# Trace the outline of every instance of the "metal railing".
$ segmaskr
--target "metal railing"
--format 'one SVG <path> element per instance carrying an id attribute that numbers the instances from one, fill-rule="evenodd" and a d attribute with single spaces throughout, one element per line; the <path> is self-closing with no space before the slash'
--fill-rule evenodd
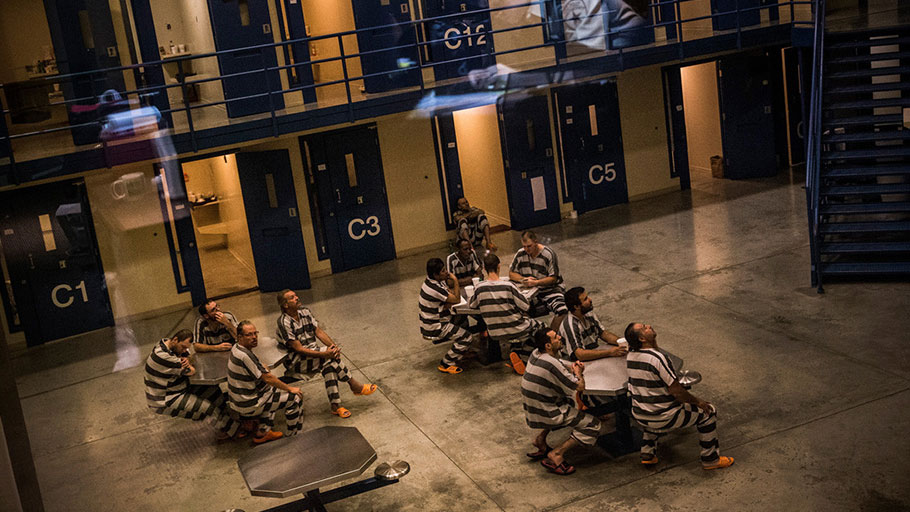
<path id="1" fill-rule="evenodd" d="M 130 72 L 137 77 L 167 77 L 165 66 L 177 66 L 176 83 L 141 84 L 133 89 L 119 92 L 123 97 L 140 104 L 158 106 L 162 117 L 162 127 L 188 134 L 193 152 L 199 151 L 199 134 L 206 129 L 236 123 L 224 117 L 216 126 L 198 127 L 203 109 L 223 108 L 230 104 L 265 98 L 270 106 L 268 111 L 241 118 L 252 120 L 270 117 L 272 136 L 279 136 L 279 117 L 296 113 L 293 108 L 276 109 L 276 96 L 343 85 L 349 123 L 355 121 L 354 104 L 367 98 L 358 99 L 353 90 L 358 82 L 372 77 L 411 73 L 417 75 L 417 83 L 375 96 L 436 88 L 471 81 L 468 77 L 428 81 L 423 71 L 429 68 L 474 60 L 484 56 L 495 57 L 542 49 L 553 49 L 552 59 L 538 67 L 558 66 L 599 58 L 616 58 L 619 70 L 626 69 L 628 54 L 655 47 L 676 47 L 679 60 L 688 57 L 683 27 L 693 23 L 725 17 L 735 17 L 735 28 L 714 33 L 710 36 L 695 38 L 700 40 L 719 35 L 735 35 L 737 48 L 742 48 L 742 32 L 768 26 L 761 24 L 747 26 L 741 21 L 749 12 L 776 9 L 781 13 L 788 8 L 790 17 L 788 24 L 809 26 L 812 20 L 796 20 L 799 5 L 812 5 L 814 0 L 793 0 L 785 3 L 739 8 L 739 1 L 732 10 L 682 20 L 681 5 L 695 0 L 662 0 L 647 4 L 652 17 L 668 8 L 673 9 L 675 19 L 615 30 L 605 28 L 603 33 L 570 40 L 563 38 L 565 26 L 591 18 L 603 18 L 607 28 L 610 11 L 566 18 L 560 16 L 561 4 L 558 0 L 534 0 L 526 3 L 444 15 L 242 48 L 176 57 L 111 68 L 58 75 L 28 82 L 36 85 L 64 84 L 65 88 L 80 80 L 104 83 L 108 74 Z M 428 40 L 424 35 L 426 27 L 432 22 L 459 19 L 465 16 L 494 16 L 503 12 L 532 7 L 539 9 L 542 15 L 539 22 L 487 30 L 483 33 L 492 41 L 494 36 L 522 30 L 541 30 L 542 42 L 496 51 L 480 53 L 452 59 L 426 58 L 437 46 L 477 36 L 472 34 Z M 262 66 L 256 69 L 195 79 L 185 73 L 196 62 L 257 50 L 261 53 Z M 191 102 L 188 91 L 201 85 L 238 79 L 266 81 L 268 91 L 253 94 L 197 103 Z M 0 123 L 0 156 L 7 149 L 11 166 L 16 164 L 15 141 L 98 126 L 98 120 L 12 134 L 7 131 L 5 117 L 28 109 L 3 108 Z M 415 40 L 407 44 L 349 52 L 345 50 L 345 39 L 365 31 L 412 31 Z M 267 52 L 286 53 L 295 45 L 308 45 L 333 40 L 338 50 L 337 56 L 270 66 Z M 275 76 L 290 70 L 333 63 L 341 67 L 341 76 L 332 80 L 292 85 L 268 84 Z M 399 69 L 386 69 L 372 73 L 352 73 L 351 65 L 375 55 L 406 50 L 417 57 L 412 65 Z M 635 46 L 609 49 L 611 38 L 671 27 L 672 37 Z M 97 101 L 96 96 L 82 96 L 52 102 L 47 107 L 62 107 L 69 111 L 73 106 Z M 605 48 L 569 58 L 564 55 L 567 43 Z M 179 105 L 169 105 L 168 91 L 179 87 Z M 185 115 L 185 131 L 175 130 L 174 115 Z M 73 153 L 93 148 L 74 146 L 63 149 Z M 317 109 L 340 106 L 344 104 L 317 104 Z"/>
<path id="2" fill-rule="evenodd" d="M 824 56 L 825 0 L 817 0 L 814 28 L 812 76 L 807 139 L 806 191 L 808 226 L 810 243 L 812 283 L 816 285 L 818 292 L 822 292 L 822 280 L 819 238 L 821 218 L 820 214 L 819 195 L 821 166 L 822 110 Z"/>

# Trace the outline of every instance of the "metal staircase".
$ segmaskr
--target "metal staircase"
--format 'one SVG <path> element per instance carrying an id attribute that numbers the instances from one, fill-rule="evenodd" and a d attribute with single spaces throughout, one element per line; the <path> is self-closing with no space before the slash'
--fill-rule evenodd
<path id="1" fill-rule="evenodd" d="M 823 34 L 823 19 L 816 35 L 816 49 L 810 133 L 814 136 L 809 146 L 807 187 L 812 257 L 812 281 L 821 293 L 823 279 L 840 275 L 910 275 L 910 123 L 910 86 L 910 27 Z"/>

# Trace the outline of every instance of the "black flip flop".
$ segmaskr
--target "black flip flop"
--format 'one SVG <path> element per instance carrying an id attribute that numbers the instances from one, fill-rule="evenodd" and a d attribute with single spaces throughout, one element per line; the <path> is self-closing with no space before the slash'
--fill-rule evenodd
<path id="1" fill-rule="evenodd" d="M 553 449 L 547 445 L 545 449 L 530 453 L 526 453 L 526 456 L 530 458 L 533 461 L 542 460 L 540 459 L 546 458 L 547 454 Z"/>
<path id="2" fill-rule="evenodd" d="M 549 458 L 544 458 L 546 459 L 541 460 L 541 464 L 550 472 L 562 476 L 566 476 L 571 474 L 575 472 L 575 467 L 567 464 L 564 462 L 558 465 L 554 464 Z"/>

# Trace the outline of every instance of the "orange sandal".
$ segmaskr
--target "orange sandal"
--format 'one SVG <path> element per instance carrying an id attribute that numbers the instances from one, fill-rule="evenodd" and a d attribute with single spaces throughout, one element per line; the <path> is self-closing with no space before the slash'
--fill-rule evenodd
<path id="1" fill-rule="evenodd" d="M 341 418 L 346 418 L 350 417 L 352 413 L 350 411 L 343 407 L 339 407 L 331 412 L 333 413 L 331 414 L 339 416 Z"/>
<path id="2" fill-rule="evenodd" d="M 365 384 L 360 392 L 354 392 L 354 394 L 360 396 L 369 395 L 378 390 L 378 386 L 374 384 Z"/>

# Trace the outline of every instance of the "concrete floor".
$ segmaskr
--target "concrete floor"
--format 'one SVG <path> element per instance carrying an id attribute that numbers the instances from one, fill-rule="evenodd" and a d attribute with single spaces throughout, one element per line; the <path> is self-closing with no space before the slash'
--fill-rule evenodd
<path id="1" fill-rule="evenodd" d="M 524 423 L 517 378 L 505 366 L 471 366 L 458 377 L 434 371 L 445 347 L 429 345 L 418 333 L 416 298 L 428 253 L 317 280 L 300 296 L 344 349 L 347 363 L 363 380 L 378 383 L 382 391 L 370 397 L 341 396 L 354 415 L 345 421 L 330 415 L 320 378 L 305 385 L 305 430 L 325 425 L 357 426 L 376 449 L 379 461 L 406 459 L 413 469 L 400 483 L 329 506 L 329 510 L 510 510 L 598 511 L 603 510 L 910 510 L 910 314 L 910 283 L 830 283 L 822 296 L 809 286 L 809 265 L 802 177 L 782 175 L 774 179 L 734 182 L 695 176 L 692 189 L 606 209 L 539 229 L 540 234 L 558 252 L 567 286 L 586 285 L 607 328 L 619 333 L 630 320 L 653 323 L 662 345 L 681 356 L 705 377 L 693 392 L 717 404 L 721 451 L 737 459 L 732 469 L 707 473 L 699 468 L 697 439 L 692 432 L 669 436 L 660 449 L 660 465 L 642 469 L 635 454 L 615 459 L 596 449 L 578 449 L 567 454 L 579 471 L 569 478 L 551 475 L 525 458 L 533 434 Z M 144 404 L 141 363 L 157 339 L 194 322 L 190 310 L 28 350 L 14 361 L 46 510 L 260 510 L 289 500 L 250 497 L 236 464 L 237 457 L 251 449 L 249 442 L 215 444 L 214 433 L 201 424 L 153 415 Z M 273 295 L 253 293 L 221 300 L 222 307 L 255 322 L 263 333 L 271 334 L 278 312 Z M 506 261 L 519 246 L 516 232 L 494 236 Z"/>

